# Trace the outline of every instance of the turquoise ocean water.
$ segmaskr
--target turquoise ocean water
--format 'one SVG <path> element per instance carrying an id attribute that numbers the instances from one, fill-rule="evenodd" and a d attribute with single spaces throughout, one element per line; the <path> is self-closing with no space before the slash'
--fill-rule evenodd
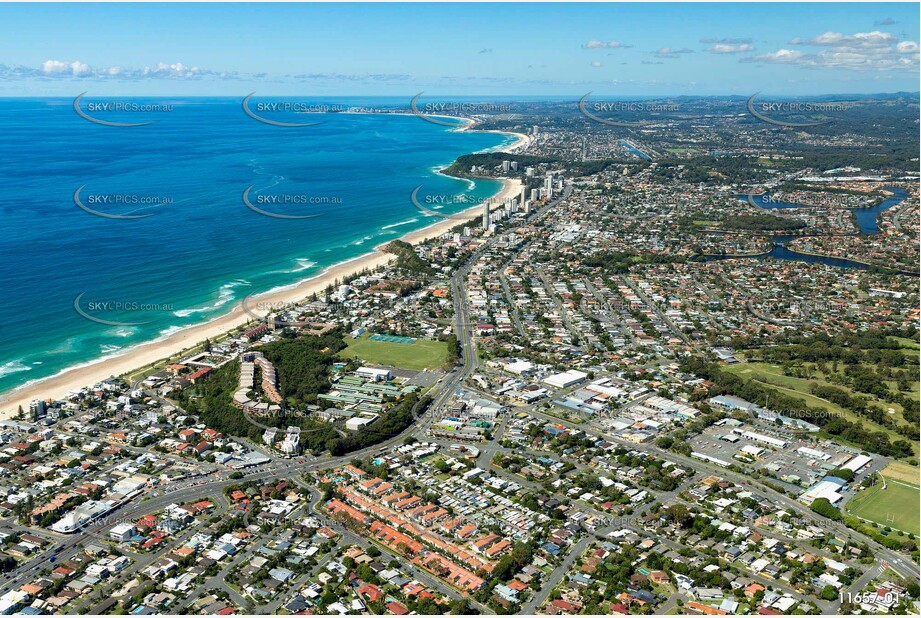
<path id="1" fill-rule="evenodd" d="M 453 131 L 413 116 L 389 114 L 261 114 L 287 122 L 324 121 L 313 127 L 286 128 L 260 123 L 243 113 L 239 99 L 136 99 L 137 103 L 171 107 L 159 112 L 88 112 L 109 122 L 157 121 L 151 125 L 127 128 L 96 125 L 76 115 L 72 99 L 0 99 L 0 173 L 6 198 L 0 201 L 0 392 L 163 336 L 228 312 L 247 295 L 294 284 L 330 266 L 365 254 L 377 245 L 439 220 L 417 211 L 409 197 L 415 186 L 424 186 L 420 194 L 488 198 L 500 189 L 498 181 L 466 181 L 436 173 L 460 155 L 500 147 L 514 138 L 501 134 Z M 289 219 L 266 216 L 249 209 L 241 196 L 248 187 L 250 204 L 270 213 L 311 218 Z M 81 209 L 73 200 L 76 190 L 82 206 L 109 215 L 145 218 L 120 219 L 98 216 Z M 342 100 L 339 105 L 379 105 L 374 101 Z M 81 312 L 112 324 L 88 320 Z"/>

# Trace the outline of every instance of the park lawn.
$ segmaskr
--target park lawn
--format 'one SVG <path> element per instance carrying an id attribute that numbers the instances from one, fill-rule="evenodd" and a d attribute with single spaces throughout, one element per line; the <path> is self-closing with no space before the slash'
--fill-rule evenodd
<path id="1" fill-rule="evenodd" d="M 919 488 L 915 485 L 909 485 L 901 481 L 891 480 L 887 478 L 886 482 L 878 481 L 874 486 L 862 490 L 853 498 L 848 503 L 846 507 L 849 514 L 874 522 L 883 527 L 887 526 L 901 531 L 918 535 L 920 526 L 921 512 L 919 508 Z"/>
<path id="2" fill-rule="evenodd" d="M 369 363 L 396 367 L 409 370 L 438 369 L 444 367 L 447 361 L 448 348 L 446 342 L 419 339 L 410 344 L 370 340 L 367 332 L 357 339 L 346 339 L 347 347 L 339 352 L 339 357 L 350 358 L 356 358 Z"/>
<path id="3" fill-rule="evenodd" d="M 919 386 L 921 386 L 918 382 L 913 381 L 909 383 L 911 387 L 909 391 L 904 392 L 908 397 L 914 399 L 915 401 L 919 401 Z M 895 381 L 885 381 L 887 388 L 894 392 L 898 392 L 898 383 Z M 886 403 L 889 407 L 893 407 L 897 410 L 901 411 L 902 407 L 897 404 Z"/>
<path id="4" fill-rule="evenodd" d="M 773 364 L 758 362 L 733 364 L 725 370 L 745 379 L 753 379 L 764 385 L 788 395 L 802 398 L 807 405 L 817 407 L 841 416 L 850 422 L 866 425 L 871 431 L 883 431 L 893 440 L 908 439 L 889 428 L 882 426 L 867 418 L 860 416 L 833 403 L 809 393 L 811 383 L 832 386 L 846 390 L 852 394 L 856 393 L 845 386 L 830 383 L 820 378 L 807 379 L 784 375 L 781 366 Z M 885 408 L 894 407 L 901 418 L 901 407 L 881 401 L 869 395 L 871 400 L 882 404 Z M 912 445 L 914 456 L 918 456 L 920 450 L 918 441 L 909 441 Z"/>
<path id="5" fill-rule="evenodd" d="M 824 379 L 829 374 L 819 371 L 813 364 L 809 365 L 814 368 L 817 377 L 810 380 L 821 382 L 845 390 L 852 396 L 856 395 L 867 397 L 871 403 L 877 404 L 885 410 L 892 409 L 896 418 L 902 423 L 907 424 L 911 424 L 905 420 L 903 408 L 901 404 L 889 402 L 867 393 L 862 393 L 842 384 L 831 383 Z M 919 398 L 919 383 L 913 380 L 909 382 L 910 386 L 910 390 L 905 393 L 908 397 L 917 401 L 921 401 Z M 893 380 L 888 380 L 883 382 L 891 392 L 899 392 L 898 387 L 898 382 Z M 844 376 L 844 367 L 840 366 L 836 375 Z"/>
<path id="6" fill-rule="evenodd" d="M 898 342 L 901 347 L 902 352 L 908 359 L 914 359 L 917 363 L 921 354 L 921 348 L 918 341 L 913 339 L 898 337 L 890 337 L 888 338 Z"/>
<path id="7" fill-rule="evenodd" d="M 885 410 L 892 409 L 896 418 L 902 423 L 908 424 L 904 417 L 904 412 L 903 407 L 899 404 L 886 401 L 872 395 L 855 390 L 846 385 L 829 382 L 824 377 L 829 374 L 819 371 L 815 366 L 810 364 L 814 369 L 816 373 L 816 377 L 810 378 L 810 381 L 819 382 L 824 385 L 828 385 L 845 390 L 852 396 L 858 395 L 868 398 L 871 403 L 877 404 Z M 910 390 L 905 393 L 910 398 L 919 400 L 919 384 L 911 380 L 910 385 Z M 890 391 L 894 392 L 898 392 L 898 381 L 888 380 L 883 382 Z M 840 366 L 836 375 L 844 375 L 844 368 Z"/>
<path id="8" fill-rule="evenodd" d="M 902 423 L 907 424 L 911 424 L 904 418 L 904 411 L 901 404 L 886 401 L 867 393 L 862 393 L 851 388 L 843 384 L 832 383 L 825 379 L 831 372 L 830 367 L 828 372 L 823 372 L 819 370 L 815 364 L 807 363 L 807 366 L 811 367 L 815 373 L 815 377 L 808 379 L 811 381 L 820 382 L 825 385 L 829 385 L 846 390 L 850 396 L 858 395 L 869 398 L 871 403 L 877 404 L 885 410 L 892 410 L 896 419 Z M 910 390 L 904 393 L 911 399 L 917 401 L 921 401 L 921 392 L 919 392 L 920 384 L 913 380 L 909 382 L 910 386 Z M 889 390 L 893 392 L 898 392 L 898 382 L 893 380 L 888 380 L 883 382 Z M 844 376 L 844 367 L 842 364 L 835 375 Z"/>
<path id="9" fill-rule="evenodd" d="M 815 406 L 845 417 L 850 421 L 865 421 L 875 426 L 872 421 L 861 419 L 855 414 L 833 403 L 809 393 L 810 381 L 825 385 L 829 384 L 821 379 L 808 380 L 784 375 L 781 366 L 766 363 L 752 362 L 738 364 L 727 367 L 727 371 L 746 379 L 752 379 L 790 395 L 804 398 L 807 404 Z"/>
<path id="10" fill-rule="evenodd" d="M 899 343 L 902 347 L 916 351 L 921 350 L 921 346 L 919 346 L 919 341 L 907 338 L 897 337 L 888 337 L 893 339 Z"/>
<path id="11" fill-rule="evenodd" d="M 903 347 L 899 349 L 903 354 L 907 358 L 917 363 L 919 358 L 919 350 L 915 348 L 909 348 Z"/>

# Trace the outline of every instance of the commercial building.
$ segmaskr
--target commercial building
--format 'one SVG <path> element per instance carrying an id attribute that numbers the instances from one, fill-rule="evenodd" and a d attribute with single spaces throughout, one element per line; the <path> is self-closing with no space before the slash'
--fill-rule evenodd
<path id="1" fill-rule="evenodd" d="M 584 381 L 588 376 L 588 374 L 584 372 L 576 370 L 568 370 L 570 371 L 549 376 L 543 380 L 543 383 L 556 388 L 566 388 Z"/>
<path id="2" fill-rule="evenodd" d="M 390 371 L 387 369 L 376 368 L 364 366 L 355 371 L 357 375 L 377 382 L 390 380 L 392 376 Z"/>
<path id="3" fill-rule="evenodd" d="M 872 461 L 871 457 L 864 455 L 857 455 L 845 464 L 841 468 L 849 469 L 856 473 L 860 472 L 865 467 Z"/>

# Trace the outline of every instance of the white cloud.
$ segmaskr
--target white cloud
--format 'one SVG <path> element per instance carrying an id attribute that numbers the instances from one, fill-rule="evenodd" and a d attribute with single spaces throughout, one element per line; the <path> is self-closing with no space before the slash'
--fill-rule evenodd
<path id="1" fill-rule="evenodd" d="M 71 68 L 74 76 L 80 77 L 83 76 L 88 76 L 92 74 L 92 69 L 89 65 L 76 61 L 71 64 Z"/>
<path id="2" fill-rule="evenodd" d="M 754 51 L 755 47 L 749 44 L 715 44 L 705 49 L 705 51 L 716 54 L 727 54 L 746 53 Z"/>
<path id="3" fill-rule="evenodd" d="M 784 49 L 781 49 L 775 52 L 756 56 L 752 59 L 753 61 L 780 64 L 786 64 L 795 63 L 799 61 L 803 58 L 804 54 L 800 51 Z"/>
<path id="4" fill-rule="evenodd" d="M 706 39 L 701 39 L 699 43 L 708 44 L 720 44 L 731 45 L 748 44 L 752 43 L 752 38 L 723 38 L 719 39 L 713 38 L 708 38 Z"/>
<path id="5" fill-rule="evenodd" d="M 233 79 L 240 77 L 235 73 L 227 73 L 201 69 L 194 66 L 188 66 L 182 63 L 158 63 L 152 67 L 132 68 L 117 66 L 97 68 L 80 61 L 63 61 L 55 59 L 50 59 L 43 62 L 39 68 L 23 66 L 12 67 L 0 64 L 0 78 L 70 79 L 121 80 L 164 79 L 199 79 L 203 77 L 209 77 L 221 79 Z"/>
<path id="6" fill-rule="evenodd" d="M 603 66 L 601 62 L 599 61 L 592 61 L 591 63 L 591 67 L 595 68 L 599 68 Z"/>
<path id="7" fill-rule="evenodd" d="M 869 48 L 886 48 L 898 40 L 894 34 L 878 31 L 851 34 L 849 35 L 833 32 L 826 32 L 811 39 L 793 38 L 790 44 L 801 45 L 830 46 L 839 46 Z"/>
<path id="8" fill-rule="evenodd" d="M 587 49 L 617 49 L 623 48 L 627 47 L 619 41 L 605 41 L 591 40 L 582 46 Z"/>
<path id="9" fill-rule="evenodd" d="M 741 59 L 745 62 L 797 65 L 810 68 L 864 71 L 916 70 L 919 65 L 918 43 L 911 41 L 899 41 L 895 35 L 879 31 L 848 33 L 826 32 L 810 39 L 795 38 L 790 41 L 792 45 L 818 48 L 813 53 L 790 49 L 781 49 L 774 52 Z"/>
<path id="10" fill-rule="evenodd" d="M 45 74 L 52 75 L 58 75 L 72 72 L 68 63 L 55 60 L 47 60 L 42 65 L 42 70 Z"/>
<path id="11" fill-rule="evenodd" d="M 151 75 L 157 77 L 188 78 L 192 78 L 201 76 L 201 70 L 197 67 L 188 67 L 180 63 L 171 64 L 159 63 L 152 69 L 145 67 L 143 71 L 144 75 Z"/>
<path id="12" fill-rule="evenodd" d="M 686 54 L 693 53 L 693 50 L 688 48 L 684 48 L 676 50 L 670 47 L 663 47 L 658 49 L 654 52 L 655 56 L 659 58 L 679 58 L 681 54 Z"/>

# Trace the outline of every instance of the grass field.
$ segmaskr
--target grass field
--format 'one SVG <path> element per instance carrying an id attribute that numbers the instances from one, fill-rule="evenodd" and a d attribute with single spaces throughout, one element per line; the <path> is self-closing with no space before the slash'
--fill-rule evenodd
<path id="1" fill-rule="evenodd" d="M 920 349 L 919 342 L 911 339 L 898 337 L 889 337 L 899 342 L 899 344 L 905 348 L 911 349 L 916 351 Z"/>
<path id="2" fill-rule="evenodd" d="M 869 420 L 826 400 L 813 395 L 809 391 L 812 383 L 832 386 L 846 390 L 851 394 L 856 394 L 845 386 L 830 384 L 820 377 L 808 379 L 784 375 L 783 370 L 779 365 L 759 362 L 733 364 L 725 369 L 746 380 L 753 379 L 784 394 L 803 399 L 808 406 L 816 407 L 841 416 L 849 421 L 867 426 L 871 431 L 882 431 L 895 440 L 906 439 L 891 429 Z M 885 408 L 894 407 L 901 419 L 901 407 L 871 398 L 871 400 L 878 402 Z M 911 441 L 915 457 L 921 450 L 917 441 Z"/>
<path id="3" fill-rule="evenodd" d="M 811 383 L 829 384 L 823 380 L 817 379 L 811 380 L 784 375 L 781 366 L 760 362 L 734 364 L 726 370 L 746 379 L 753 379 L 788 395 L 801 397 L 809 405 L 819 407 L 831 412 L 839 414 L 851 421 L 864 421 L 874 426 L 875 430 L 887 430 L 866 419 L 861 419 L 855 414 L 835 404 L 811 394 L 809 391 Z M 850 393 L 850 389 L 837 385 L 832 385 L 838 388 L 843 388 Z M 895 434 L 889 429 L 888 433 Z"/>
<path id="4" fill-rule="evenodd" d="M 897 341 L 901 347 L 901 351 L 907 358 L 913 360 L 916 364 L 921 354 L 921 346 L 918 341 L 906 338 L 896 337 L 889 337 L 889 339 Z"/>
<path id="5" fill-rule="evenodd" d="M 911 389 L 905 393 L 908 397 L 917 401 L 921 400 L 921 390 L 919 390 L 919 383 L 915 381 L 910 381 Z M 898 384 L 894 381 L 885 381 L 886 386 L 893 392 L 898 390 Z M 901 406 L 896 405 L 895 408 L 901 411 Z"/>
<path id="6" fill-rule="evenodd" d="M 885 479 L 899 481 L 913 485 L 919 485 L 919 468 L 902 462 L 893 461 L 884 469 L 881 472 Z"/>
<path id="7" fill-rule="evenodd" d="M 447 343 L 438 341 L 418 340 L 411 344 L 369 340 L 367 332 L 358 339 L 346 339 L 347 347 L 340 352 L 339 356 L 347 358 L 357 358 L 369 363 L 391 366 L 411 370 L 434 369 L 442 368 L 447 360 Z"/>
<path id="8" fill-rule="evenodd" d="M 884 483 L 879 480 L 875 486 L 862 490 L 847 504 L 847 510 L 849 514 L 898 530 L 918 535 L 921 516 L 919 509 L 919 486 L 906 484 L 901 481 L 891 480 L 887 478 L 886 489 L 883 490 Z"/>

